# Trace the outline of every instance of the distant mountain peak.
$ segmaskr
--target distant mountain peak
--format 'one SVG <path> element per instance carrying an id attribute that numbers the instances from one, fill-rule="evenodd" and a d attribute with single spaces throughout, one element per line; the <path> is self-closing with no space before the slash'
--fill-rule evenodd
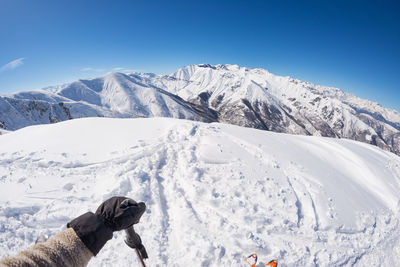
<path id="1" fill-rule="evenodd" d="M 285 133 L 347 138 L 375 145 L 400 155 L 400 113 L 383 107 L 376 103 L 356 97 L 337 88 L 317 85 L 286 76 L 278 76 L 260 68 L 250 68 L 227 64 L 205 64 L 187 65 L 168 75 L 158 75 L 150 73 L 133 73 L 127 74 L 115 72 L 108 73 L 101 77 L 92 79 L 82 79 L 72 83 L 58 87 L 52 87 L 47 91 L 23 92 L 0 97 L 0 124 L 3 129 L 13 130 L 33 124 L 50 123 L 73 118 L 98 116 L 113 117 L 171 117 L 209 122 L 216 121 L 265 130 Z"/>

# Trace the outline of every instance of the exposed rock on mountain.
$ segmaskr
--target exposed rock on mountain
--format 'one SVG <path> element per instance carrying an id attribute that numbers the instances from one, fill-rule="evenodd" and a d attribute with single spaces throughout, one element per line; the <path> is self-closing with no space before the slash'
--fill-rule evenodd
<path id="1" fill-rule="evenodd" d="M 99 78 L 88 80 L 82 80 L 58 87 L 40 91 L 20 93 L 0 97 L 0 128 L 14 130 L 31 124 L 50 123 L 80 117 L 102 116 L 109 117 L 153 117 L 157 116 L 196 120 L 206 122 L 216 121 L 277 132 L 296 134 L 347 138 L 375 145 L 400 155 L 400 113 L 383 107 L 376 103 L 347 94 L 336 88 L 320 86 L 288 77 L 276 76 L 263 69 L 253 69 L 231 65 L 217 65 L 202 64 L 187 66 L 170 75 L 160 75 L 141 73 L 135 73 L 127 75 L 119 73 L 111 73 Z"/>

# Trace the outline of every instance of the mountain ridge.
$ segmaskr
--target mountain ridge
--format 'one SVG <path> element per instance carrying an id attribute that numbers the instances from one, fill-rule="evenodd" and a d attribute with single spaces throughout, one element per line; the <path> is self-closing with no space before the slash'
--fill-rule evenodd
<path id="1" fill-rule="evenodd" d="M 237 65 L 221 65 L 200 64 L 186 66 L 169 75 L 159 75 L 148 73 L 108 73 L 104 76 L 92 79 L 82 79 L 69 84 L 56 87 L 47 87 L 47 90 L 16 93 L 0 97 L 0 127 L 7 130 L 15 130 L 29 125 L 54 122 L 83 117 L 169 117 L 207 122 L 221 122 L 270 131 L 294 134 L 324 136 L 338 138 L 347 138 L 375 145 L 400 155 L 400 113 L 383 107 L 377 103 L 346 93 L 338 88 L 317 85 L 286 76 L 277 76 L 264 69 L 241 67 Z"/>

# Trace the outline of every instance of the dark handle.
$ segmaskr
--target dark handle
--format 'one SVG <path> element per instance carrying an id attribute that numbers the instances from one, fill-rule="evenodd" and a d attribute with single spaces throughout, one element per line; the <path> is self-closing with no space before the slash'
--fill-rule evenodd
<path id="1" fill-rule="evenodd" d="M 143 259 L 147 259 L 148 257 L 147 251 L 146 250 L 142 243 L 140 236 L 135 232 L 133 226 L 129 227 L 130 228 L 125 229 L 126 237 L 125 242 L 128 246 L 136 250 L 137 255 L 140 260 L 143 267 L 146 267 Z"/>

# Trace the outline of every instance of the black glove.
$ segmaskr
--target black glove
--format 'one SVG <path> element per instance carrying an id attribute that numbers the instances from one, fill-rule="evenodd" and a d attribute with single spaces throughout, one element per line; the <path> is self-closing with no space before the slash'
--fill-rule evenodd
<path id="1" fill-rule="evenodd" d="M 133 200 L 125 197 L 112 197 L 101 204 L 95 214 L 88 212 L 76 218 L 66 225 L 69 227 L 73 228 L 76 233 L 89 250 L 95 255 L 99 252 L 106 242 L 112 238 L 113 232 L 129 228 L 131 225 L 138 223 L 146 208 L 145 204 L 143 202 L 137 203 Z"/>

